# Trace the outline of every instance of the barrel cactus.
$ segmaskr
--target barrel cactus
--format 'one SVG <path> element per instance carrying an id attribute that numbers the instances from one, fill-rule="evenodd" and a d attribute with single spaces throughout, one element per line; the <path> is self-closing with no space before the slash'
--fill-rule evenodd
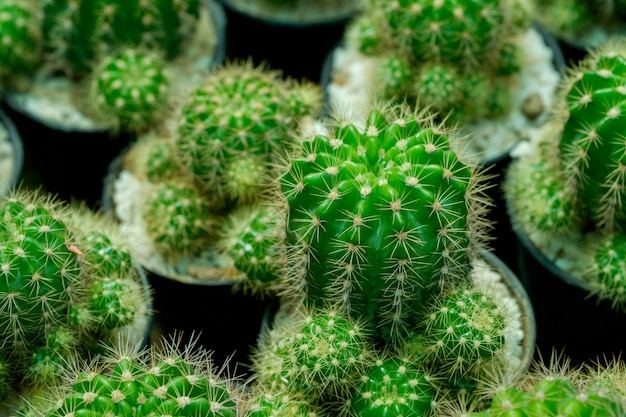
<path id="1" fill-rule="evenodd" d="M 562 82 L 558 101 L 554 106 L 549 124 L 539 132 L 529 150 L 511 165 L 504 185 L 505 193 L 513 217 L 521 229 L 538 241 L 547 241 L 561 237 L 580 239 L 581 254 L 575 255 L 580 264 L 574 273 L 590 291 L 621 309 L 626 305 L 626 283 L 621 272 L 620 256 L 626 217 L 623 203 L 626 180 L 623 168 L 626 163 L 622 150 L 624 146 L 624 77 L 626 73 L 626 44 L 616 37 L 604 46 L 596 50 L 569 72 Z"/>
<path id="2" fill-rule="evenodd" d="M 89 73 L 95 59 L 103 54 L 113 53 L 120 46 L 141 46 L 162 52 L 167 59 L 175 58 L 180 52 L 183 42 L 193 34 L 199 14 L 200 1 L 196 0 L 188 0 L 172 2 L 157 2 L 106 0 L 69 2 L 64 0 L 45 1 L 43 29 L 45 44 L 50 56 L 56 58 L 51 64 L 60 70 L 84 75 Z"/>
<path id="3" fill-rule="evenodd" d="M 336 303 L 355 317 L 363 317 L 379 338 L 394 342 L 401 341 L 416 324 L 417 312 L 441 291 L 443 284 L 465 280 L 475 250 L 483 247 L 488 225 L 485 215 L 487 197 L 483 195 L 481 169 L 460 152 L 453 132 L 433 123 L 427 115 L 414 113 L 406 107 L 371 110 L 364 129 L 338 119 L 327 135 L 321 134 L 302 142 L 301 150 L 290 159 L 280 177 L 280 197 L 284 200 L 286 224 L 285 244 L 288 257 L 285 281 L 288 291 L 301 297 L 310 304 Z"/>

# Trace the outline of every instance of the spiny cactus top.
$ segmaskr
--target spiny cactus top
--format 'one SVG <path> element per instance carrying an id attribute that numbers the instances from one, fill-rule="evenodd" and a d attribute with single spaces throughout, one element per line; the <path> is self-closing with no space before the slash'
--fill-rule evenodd
<path id="1" fill-rule="evenodd" d="M 255 66 L 249 61 L 228 64 L 214 71 L 188 96 L 181 110 L 178 124 L 180 136 L 177 142 L 180 156 L 213 199 L 229 202 L 250 194 L 250 189 L 260 189 L 267 172 L 266 164 L 285 151 L 293 140 L 294 131 L 303 116 L 314 116 L 321 107 L 321 90 L 310 83 L 281 78 L 281 74 L 264 66 Z M 231 177 L 242 178 L 247 175 L 252 181 L 233 181 Z M 248 162 L 238 165 L 238 171 L 233 171 L 230 166 L 243 160 Z"/>
<path id="2" fill-rule="evenodd" d="M 49 417 L 84 416 L 104 416 L 113 415 L 123 417 L 156 416 L 235 417 L 241 391 L 227 375 L 217 372 L 209 358 L 209 353 L 193 346 L 180 346 L 173 341 L 161 341 L 162 347 L 158 344 L 142 350 L 135 346 L 107 346 L 107 350 L 89 364 L 68 357 L 74 374 L 69 374 L 52 392 L 43 394 L 44 399 L 37 402 L 21 402 L 19 412 Z"/>
<path id="3" fill-rule="evenodd" d="M 356 316 L 366 317 L 383 339 L 398 341 L 412 326 L 416 310 L 439 291 L 443 282 L 464 279 L 472 252 L 483 243 L 485 222 L 480 189 L 480 169 L 462 158 L 455 148 L 454 135 L 435 126 L 425 118 L 405 109 L 397 113 L 393 110 L 372 110 L 362 132 L 355 125 L 338 122 L 330 135 L 320 135 L 302 142 L 302 149 L 291 158 L 280 178 L 280 191 L 285 200 L 287 225 L 286 238 L 290 259 L 288 283 L 293 291 L 301 291 L 310 303 L 336 302 L 342 305 Z"/>

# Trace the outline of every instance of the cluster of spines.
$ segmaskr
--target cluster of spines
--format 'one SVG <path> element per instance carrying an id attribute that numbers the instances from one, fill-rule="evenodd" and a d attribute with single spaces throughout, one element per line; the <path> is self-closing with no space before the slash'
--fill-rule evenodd
<path id="1" fill-rule="evenodd" d="M 465 277 L 470 254 L 482 240 L 484 220 L 479 214 L 484 202 L 479 196 L 480 172 L 473 164 L 458 157 L 453 148 L 454 138 L 414 113 L 401 113 L 373 110 L 363 131 L 352 125 L 338 121 L 331 135 L 320 135 L 302 143 L 302 150 L 292 158 L 280 178 L 281 195 L 286 201 L 287 212 L 286 241 L 289 258 L 286 282 L 291 289 L 304 291 L 303 297 L 309 302 L 318 305 L 330 302 L 342 305 L 354 316 L 366 318 L 378 336 L 386 340 L 400 341 L 414 325 L 415 313 L 425 302 L 439 292 L 441 283 Z"/>

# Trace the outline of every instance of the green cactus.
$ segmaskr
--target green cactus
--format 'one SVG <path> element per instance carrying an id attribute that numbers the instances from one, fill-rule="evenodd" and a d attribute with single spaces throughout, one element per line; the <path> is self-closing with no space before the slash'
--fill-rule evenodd
<path id="1" fill-rule="evenodd" d="M 473 251 L 482 245 L 488 223 L 484 216 L 485 200 L 480 187 L 482 177 L 480 169 L 457 152 L 454 133 L 433 125 L 427 116 L 413 113 L 404 107 L 399 109 L 372 110 L 363 131 L 338 119 L 331 135 L 320 135 L 302 143 L 301 151 L 292 157 L 280 178 L 280 192 L 287 210 L 286 238 L 289 272 L 285 278 L 287 287 L 312 304 L 338 303 L 355 317 L 364 317 L 376 334 L 385 340 L 399 342 L 416 324 L 416 313 L 440 291 L 442 283 L 465 279 Z"/>
<path id="2" fill-rule="evenodd" d="M 289 394 L 275 394 L 258 390 L 259 386 L 254 386 L 247 408 L 248 412 L 245 415 L 249 417 L 314 417 L 320 415 L 311 404 L 306 399 L 295 397 Z"/>
<path id="3" fill-rule="evenodd" d="M 421 336 L 425 345 L 425 361 L 434 363 L 438 373 L 444 375 L 448 381 L 463 380 L 483 380 L 487 369 L 494 366 L 494 362 L 502 358 L 500 354 L 504 351 L 507 320 L 502 305 L 498 304 L 495 295 L 479 289 L 457 287 L 446 293 L 426 309 L 424 329 Z"/>
<path id="4" fill-rule="evenodd" d="M 0 6 L 0 37 L 1 41 L 0 46 L 0 77 L 8 78 L 25 73 L 30 73 L 40 60 L 41 44 L 41 26 L 43 17 L 38 4 L 36 0 L 4 0 Z"/>
<path id="5" fill-rule="evenodd" d="M 176 257 L 182 254 L 189 254 L 196 253 L 205 248 L 211 237 L 211 233 L 215 220 L 211 212 L 211 208 L 207 203 L 206 198 L 198 188 L 188 181 L 183 180 L 179 181 L 171 180 L 171 181 L 155 184 L 143 205 L 143 215 L 147 232 L 151 237 L 158 252 L 167 256 Z"/>
<path id="6" fill-rule="evenodd" d="M 47 195 L 18 189 L 9 194 L 0 205 L 0 231 L 3 243 L 0 252 L 3 278 L 0 285 L 0 292 L 6 301 L 0 307 L 0 317 L 3 321 L 1 355 L 11 362 L 12 379 L 23 387 L 43 385 L 61 376 L 60 370 L 69 354 L 90 355 L 99 343 L 121 337 L 122 329 L 129 329 L 148 315 L 150 297 L 147 289 L 143 286 L 127 252 L 123 253 L 123 246 L 114 226 L 101 216 L 81 205 L 67 204 Z M 141 340 L 146 335 L 142 329 Z"/>
<path id="7" fill-rule="evenodd" d="M 274 207 L 263 204 L 244 206 L 238 208 L 229 213 L 220 226 L 219 236 L 216 245 L 221 251 L 233 259 L 235 267 L 245 274 L 243 285 L 253 293 L 259 292 L 262 294 L 272 292 L 273 285 L 279 280 L 280 266 L 277 260 L 279 248 L 280 237 L 277 233 L 278 229 L 279 218 Z"/>
<path id="8" fill-rule="evenodd" d="M 134 48 L 125 48 L 104 57 L 95 67 L 91 75 L 90 95 L 95 105 L 94 113 L 100 118 L 107 121 L 111 120 L 116 129 L 121 129 L 133 131 L 141 131 L 152 125 L 163 113 L 167 109 L 168 99 L 169 80 L 165 68 L 165 63 L 156 52 L 138 50 Z"/>
<path id="9" fill-rule="evenodd" d="M 280 73 L 263 66 L 254 66 L 251 61 L 231 63 L 214 71 L 188 96 L 181 110 L 178 127 L 180 136 L 177 140 L 177 152 L 211 199 L 234 205 L 243 194 L 247 203 L 252 199 L 252 191 L 256 191 L 256 197 L 267 186 L 265 182 L 270 173 L 267 164 L 273 162 L 289 148 L 299 121 L 306 116 L 314 116 L 321 107 L 321 89 L 311 83 L 281 78 Z M 234 182 L 235 169 L 231 164 L 241 164 L 242 158 L 253 163 L 249 166 L 243 166 L 245 178 Z M 250 182 L 252 175 L 256 175 L 255 186 L 249 187 L 245 181 Z"/>
<path id="10" fill-rule="evenodd" d="M 400 97 L 408 92 L 412 86 L 413 77 L 414 75 L 411 66 L 411 62 L 403 57 L 398 55 L 390 55 L 392 56 L 383 57 L 377 65 L 375 78 L 377 84 L 384 95 L 388 97 L 398 96 Z"/>
<path id="11" fill-rule="evenodd" d="M 582 252 L 577 257 L 581 266 L 573 273 L 588 290 L 602 298 L 607 298 L 618 310 L 623 307 L 623 286 L 620 281 L 619 250 L 620 235 L 624 233 L 626 214 L 624 205 L 626 178 L 623 131 L 626 126 L 624 111 L 624 88 L 626 64 L 626 46 L 621 38 L 614 38 L 603 47 L 595 50 L 587 58 L 571 69 L 562 82 L 548 125 L 540 131 L 526 154 L 512 163 L 508 170 L 503 186 L 514 222 L 533 239 L 550 240 L 565 236 L 580 235 Z"/>
<path id="12" fill-rule="evenodd" d="M 431 64 L 424 64 L 418 74 L 415 83 L 416 96 L 423 98 L 428 105 L 431 105 L 434 111 L 445 112 L 454 107 L 461 102 L 462 92 L 462 78 L 454 66 L 436 63 Z"/>
<path id="13" fill-rule="evenodd" d="M 183 42 L 194 32 L 199 13 L 200 2 L 195 0 L 148 2 L 137 0 L 128 1 L 112 0 L 81 1 L 71 2 L 65 0 L 45 0 L 44 5 L 44 18 L 43 31 L 49 55 L 55 58 L 51 64 L 62 71 L 68 71 L 80 74 L 88 74 L 95 59 L 103 54 L 111 53 L 119 46 L 141 46 L 149 49 L 161 51 L 167 59 L 172 59 L 180 53 Z"/>
<path id="14" fill-rule="evenodd" d="M 216 417 L 235 417 L 242 390 L 236 387 L 232 379 L 217 371 L 209 359 L 209 353 L 196 348 L 192 345 L 182 347 L 171 341 L 164 341 L 165 349 L 157 345 L 141 350 L 135 346 L 109 347 L 105 353 L 88 364 L 69 358 L 75 373 L 72 377 L 66 379 L 43 398 L 52 397 L 54 401 L 24 402 L 20 405 L 22 415 L 34 414 L 49 417 L 61 417 L 70 415 L 97 416 L 114 415 L 122 417 L 162 415 Z"/>
<path id="15" fill-rule="evenodd" d="M 360 382 L 354 389 L 351 402 L 352 414 L 357 417 L 395 415 L 409 417 L 420 417 L 433 415 L 433 405 L 435 397 L 434 388 L 427 375 L 412 363 L 396 358 L 388 358 L 379 360 L 367 370 Z"/>
<path id="16" fill-rule="evenodd" d="M 356 377 L 362 373 L 367 365 L 371 354 L 371 341 L 367 332 L 360 321 L 353 320 L 331 307 L 310 309 L 298 309 L 289 320 L 279 323 L 265 334 L 253 354 L 251 368 L 254 372 L 257 383 L 270 389 L 270 392 L 286 392 L 297 396 L 302 395 L 309 399 L 320 399 L 326 395 L 339 396 L 348 392 Z"/>

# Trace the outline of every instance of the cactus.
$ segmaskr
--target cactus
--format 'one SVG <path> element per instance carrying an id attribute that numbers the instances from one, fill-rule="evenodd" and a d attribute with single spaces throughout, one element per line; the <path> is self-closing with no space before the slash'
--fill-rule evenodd
<path id="1" fill-rule="evenodd" d="M 41 22 L 43 17 L 35 0 L 7 0 L 0 3 L 0 37 L 2 41 L 0 45 L 0 77 L 8 78 L 25 73 L 30 73 L 40 60 L 41 42 Z"/>
<path id="2" fill-rule="evenodd" d="M 363 376 L 359 385 L 354 388 L 351 403 L 353 415 L 357 417 L 395 415 L 419 417 L 432 415 L 435 394 L 433 386 L 428 377 L 424 372 L 417 368 L 415 364 L 397 358 L 379 359 Z"/>
<path id="3" fill-rule="evenodd" d="M 179 54 L 184 41 L 194 32 L 199 13 L 199 0 L 169 1 L 154 3 L 137 0 L 130 1 L 108 0 L 70 2 L 63 0 L 47 0 L 44 4 L 44 14 L 43 33 L 49 55 L 54 58 L 52 65 L 57 69 L 78 74 L 88 74 L 95 59 L 99 56 L 113 52 L 118 46 L 141 46 L 149 49 L 161 51 L 167 59 L 172 59 Z"/>
<path id="4" fill-rule="evenodd" d="M 320 135 L 302 142 L 301 151 L 290 159 L 280 178 L 280 198 L 284 199 L 287 212 L 286 237 L 289 274 L 284 278 L 289 291 L 298 294 L 311 304 L 338 303 L 355 317 L 364 317 L 379 338 L 396 342 L 402 339 L 415 324 L 416 313 L 439 292 L 443 283 L 461 280 L 466 276 L 473 251 L 483 245 L 487 223 L 484 217 L 486 206 L 480 185 L 482 176 L 480 169 L 457 152 L 454 133 L 433 124 L 427 115 L 414 113 L 403 107 L 371 111 L 363 130 L 338 120 L 331 135 Z"/>
<path id="5" fill-rule="evenodd" d="M 624 233 L 626 214 L 623 204 L 626 179 L 623 168 L 626 163 L 622 150 L 624 146 L 623 86 L 626 64 L 626 45 L 617 37 L 596 50 L 571 70 L 562 82 L 558 99 L 553 108 L 549 124 L 537 134 L 530 151 L 511 164 L 504 182 L 505 197 L 509 203 L 511 214 L 518 226 L 533 238 L 548 241 L 565 236 L 570 238 L 574 235 L 581 236 L 581 254 L 575 255 L 582 266 L 572 272 L 590 292 L 602 299 L 607 299 L 618 309 L 623 308 L 623 285 L 620 279 L 619 257 L 620 235 Z"/>
<path id="6" fill-rule="evenodd" d="M 245 274 L 243 285 L 254 293 L 272 293 L 273 285 L 278 281 L 280 274 L 280 267 L 277 263 L 278 246 L 281 237 L 277 234 L 279 218 L 274 208 L 268 205 L 259 204 L 239 207 L 229 214 L 220 225 L 219 237 L 216 245 L 222 253 L 226 253 L 233 259 L 235 267 Z"/>
<path id="7" fill-rule="evenodd" d="M 0 292 L 6 301 L 0 308 L 3 344 L 0 352 L 11 364 L 12 380 L 24 386 L 41 385 L 61 376 L 59 371 L 68 354 L 90 355 L 100 342 L 114 339 L 127 329 L 142 321 L 148 313 L 149 293 L 140 283 L 138 274 L 114 227 L 101 216 L 78 204 L 70 205 L 52 197 L 18 189 L 9 194 L 0 206 L 0 233 L 2 237 L 2 276 Z M 140 332 L 143 339 L 145 329 Z"/>
<path id="8" fill-rule="evenodd" d="M 73 358 L 69 359 L 73 373 L 66 377 L 43 398 L 52 397 L 53 401 L 22 402 L 19 408 L 22 415 L 34 414 L 49 417 L 58 417 L 70 415 L 112 415 L 127 417 L 149 415 L 177 415 L 215 417 L 234 417 L 241 398 L 241 389 L 235 386 L 234 379 L 216 370 L 209 358 L 210 352 L 195 348 L 193 344 L 182 346 L 175 339 L 143 349 L 135 346 L 108 346 L 106 352 L 89 363 L 84 363 Z"/>
<path id="9" fill-rule="evenodd" d="M 353 320 L 331 307 L 310 309 L 298 309 L 286 322 L 281 322 L 264 335 L 252 356 L 252 366 L 257 383 L 273 392 L 291 393 L 297 397 L 302 394 L 306 398 L 318 400 L 329 394 L 337 396 L 347 393 L 358 375 L 362 373 L 368 362 L 371 352 L 369 335 L 360 321 Z"/>
<path id="10" fill-rule="evenodd" d="M 138 51 L 134 47 L 117 51 L 110 55 L 105 56 L 96 66 L 91 75 L 90 95 L 96 107 L 94 113 L 104 120 L 111 119 L 114 126 L 118 129 L 134 131 L 140 131 L 152 125 L 167 107 L 169 82 L 168 76 L 165 71 L 165 63 L 156 53 L 148 51 Z"/>
<path id="11" fill-rule="evenodd" d="M 158 252 L 175 257 L 181 254 L 189 254 L 196 253 L 204 248 L 211 238 L 211 232 L 214 221 L 210 207 L 201 191 L 193 184 L 188 181 L 172 181 L 155 184 L 143 206 L 143 218 L 145 219 L 146 231 L 151 237 Z"/>
<path id="12" fill-rule="evenodd" d="M 321 90 L 311 83 L 281 78 L 280 73 L 263 66 L 254 66 L 251 61 L 232 63 L 214 71 L 188 96 L 182 108 L 178 125 L 177 151 L 180 157 L 211 198 L 235 206 L 243 195 L 245 202 L 258 198 L 259 192 L 268 186 L 264 182 L 270 174 L 268 163 L 272 163 L 289 148 L 299 121 L 306 116 L 314 116 L 321 107 Z M 242 157 L 252 164 L 243 167 L 243 174 L 236 171 L 230 164 L 241 164 Z M 255 187 L 241 181 L 233 181 L 233 175 L 244 175 L 249 183 L 256 175 Z"/>
<path id="13" fill-rule="evenodd" d="M 566 359 L 554 356 L 550 365 L 543 364 L 542 359 L 535 360 L 531 371 L 520 380 L 513 383 L 504 383 L 497 387 L 488 408 L 468 413 L 470 417 L 508 416 L 512 415 L 526 417 L 550 415 L 585 416 L 622 416 L 626 411 L 623 380 L 625 375 L 623 367 L 616 358 L 604 363 L 591 364 L 589 363 L 581 365 L 575 369 L 570 368 Z"/>

